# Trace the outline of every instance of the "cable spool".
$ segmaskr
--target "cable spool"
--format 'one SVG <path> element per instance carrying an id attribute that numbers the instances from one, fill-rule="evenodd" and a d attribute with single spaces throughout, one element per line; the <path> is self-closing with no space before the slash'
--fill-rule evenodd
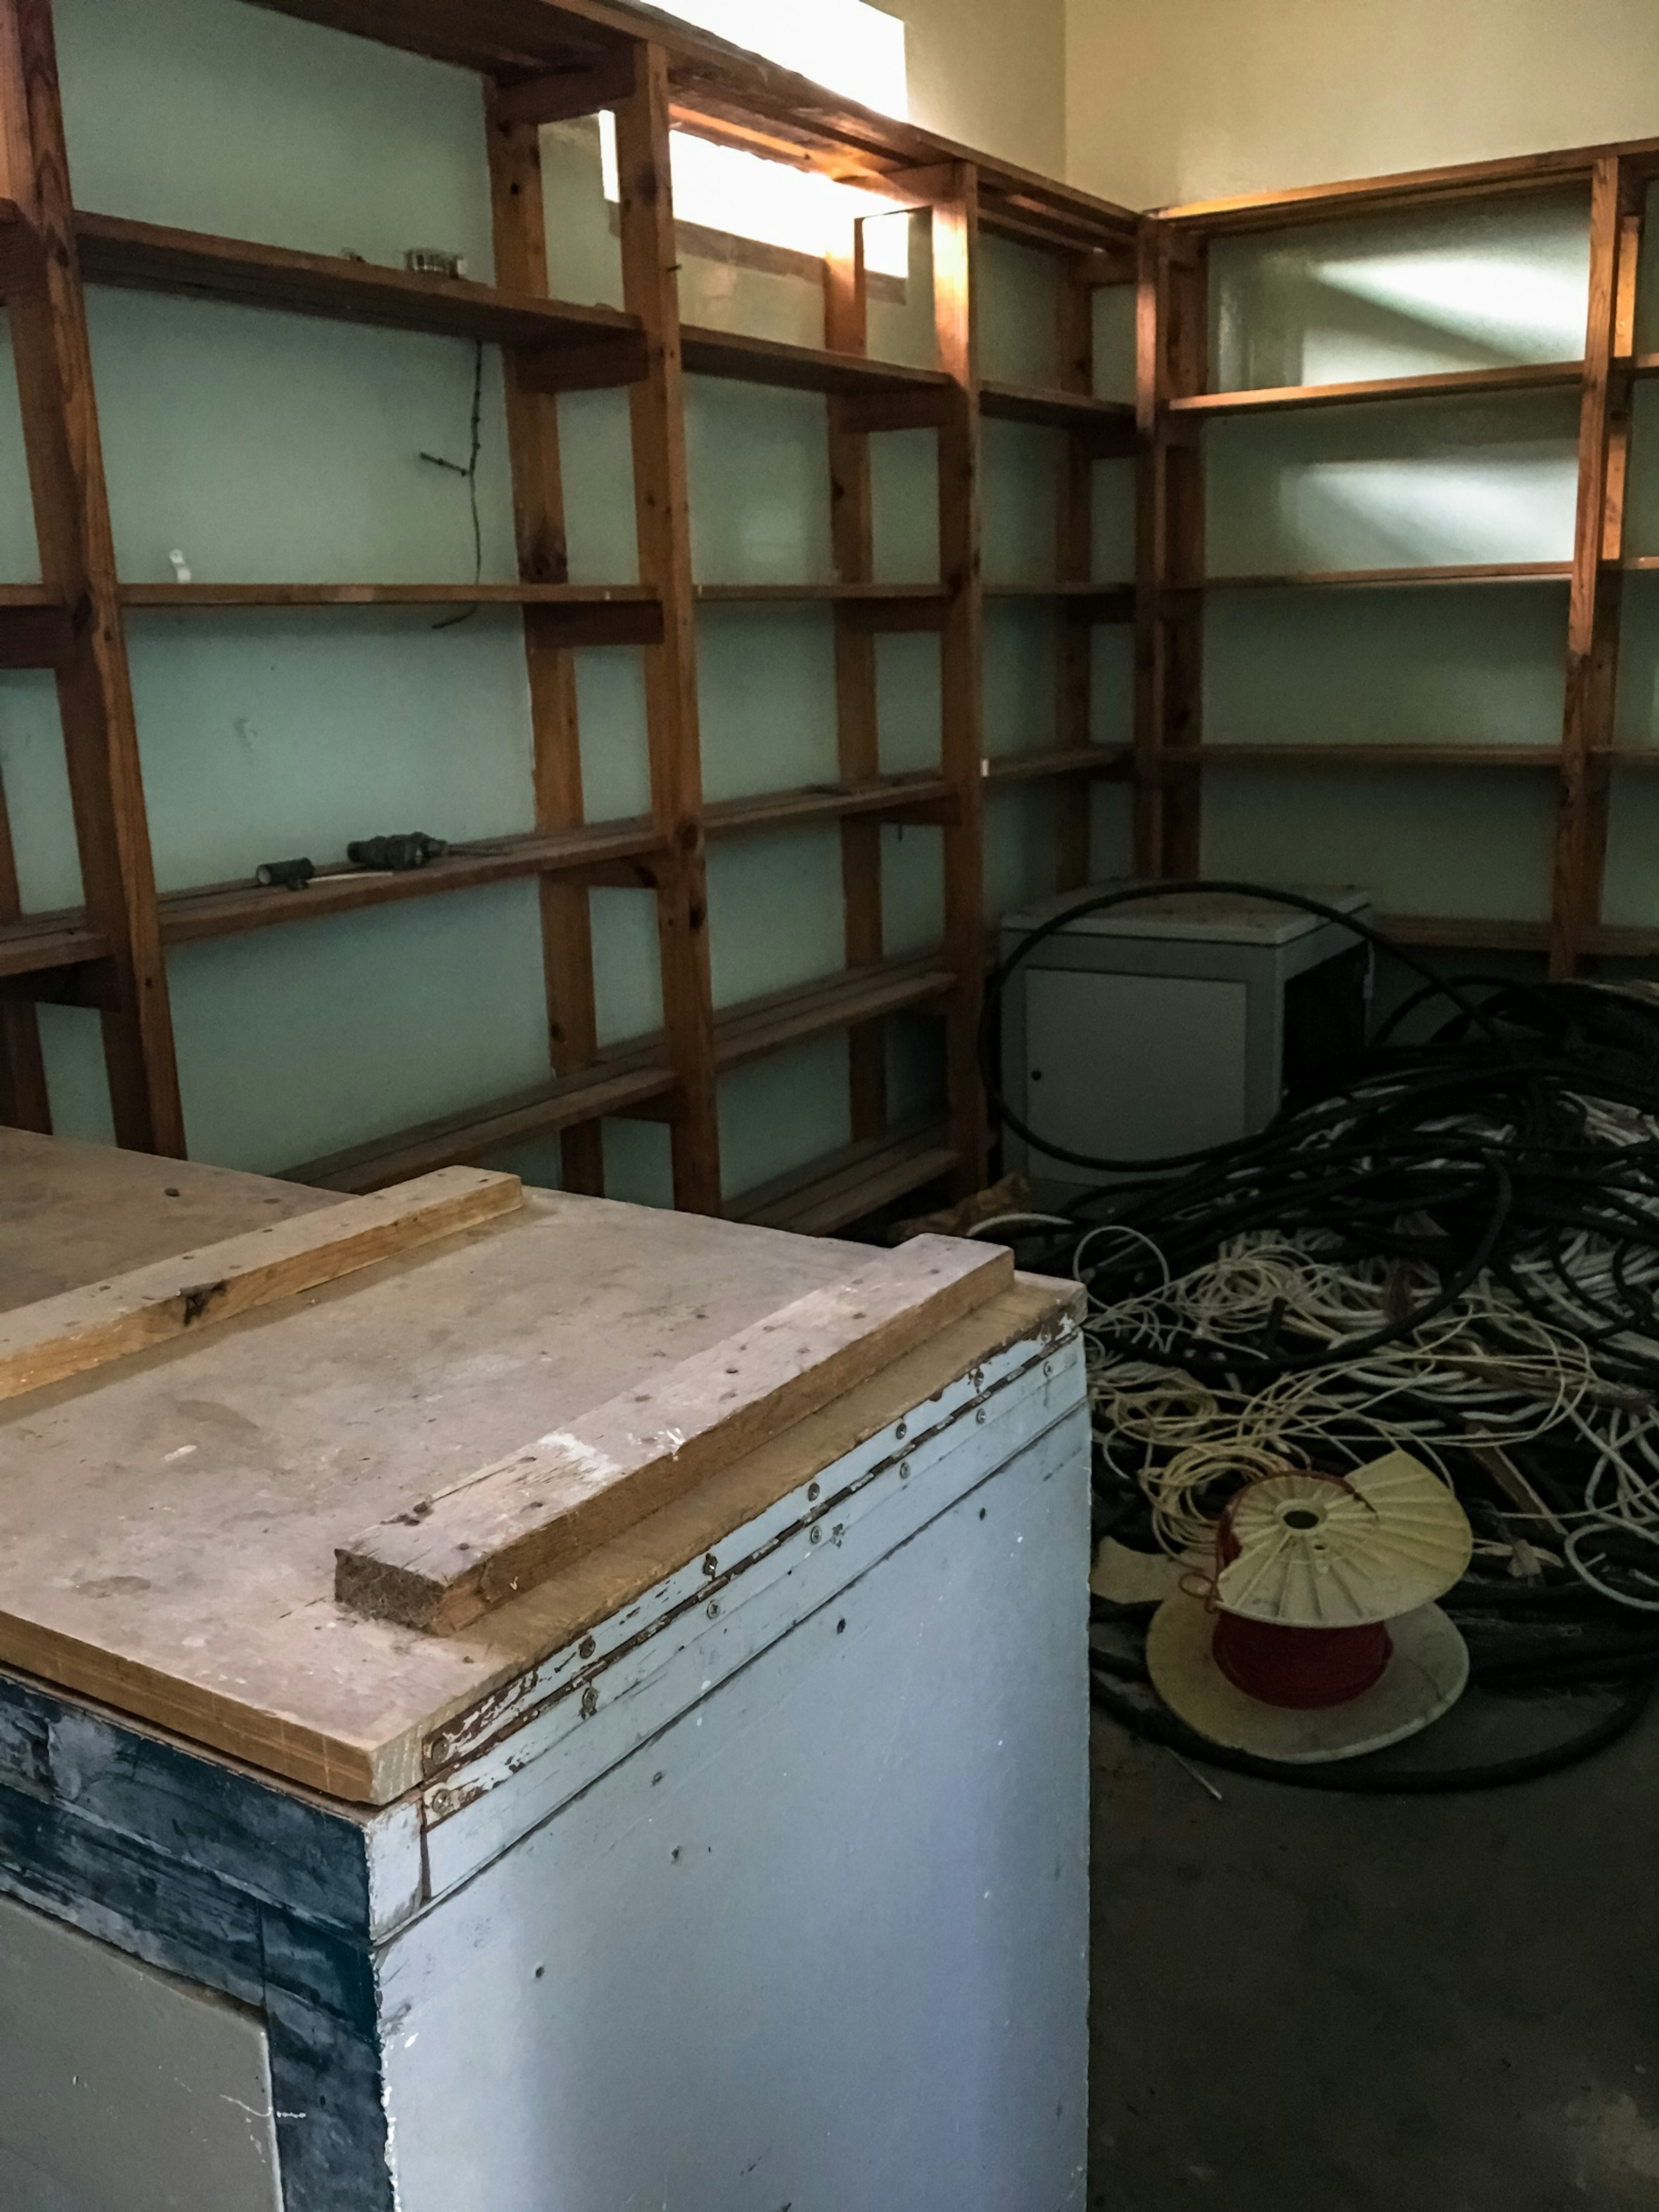
<path id="1" fill-rule="evenodd" d="M 1468 1682 L 1468 1656 L 1457 1630 L 1434 1602 L 1467 1571 L 1473 1547 L 1468 1521 L 1449 1489 L 1411 1455 L 1397 1450 L 1345 1479 L 1289 1470 L 1251 1482 L 1233 1499 L 1217 1531 L 1213 1577 L 1206 1589 L 1184 1588 L 1162 1604 L 1148 1633 L 1147 1663 L 1158 1693 L 1179 1717 L 1209 1740 L 1265 1758 L 1304 1763 L 1357 1756 L 1413 1735 L 1451 1707 Z"/>

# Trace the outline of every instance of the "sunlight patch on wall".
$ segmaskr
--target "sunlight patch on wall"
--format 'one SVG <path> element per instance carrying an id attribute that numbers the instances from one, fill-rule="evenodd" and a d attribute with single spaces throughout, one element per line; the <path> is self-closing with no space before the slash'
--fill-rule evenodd
<path id="1" fill-rule="evenodd" d="M 1570 273 L 1519 258 L 1477 261 L 1466 253 L 1438 255 L 1401 253 L 1359 261 L 1346 260 L 1318 268 L 1319 279 L 1332 289 L 1487 342 L 1501 355 L 1521 343 L 1543 350 L 1545 358 L 1575 359 L 1583 355 L 1587 307 L 1584 286 Z"/>

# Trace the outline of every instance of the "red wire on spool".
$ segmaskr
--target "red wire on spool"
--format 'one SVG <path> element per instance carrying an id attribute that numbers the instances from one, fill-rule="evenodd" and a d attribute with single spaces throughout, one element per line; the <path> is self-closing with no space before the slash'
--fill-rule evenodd
<path id="1" fill-rule="evenodd" d="M 1265 1623 L 1224 1612 L 1218 1616 L 1212 1647 L 1216 1662 L 1226 1677 L 1248 1695 L 1270 1705 L 1303 1709 L 1331 1708 L 1349 1703 L 1373 1686 L 1384 1673 L 1394 1649 L 1386 1623 L 1335 1629 L 1316 1629 Z"/>
<path id="2" fill-rule="evenodd" d="M 1328 1629 L 1261 1621 L 1223 1610 L 1218 1613 L 1212 1652 L 1223 1674 L 1240 1690 L 1266 1705 L 1311 1711 L 1343 1705 L 1361 1696 L 1382 1678 L 1394 1649 L 1386 1622 Z M 1240 1555 L 1241 1547 L 1232 1529 L 1231 1508 L 1218 1525 L 1217 1542 L 1218 1574 Z M 1350 1486 L 1336 1478 L 1320 1478 L 1345 1491 Z"/>

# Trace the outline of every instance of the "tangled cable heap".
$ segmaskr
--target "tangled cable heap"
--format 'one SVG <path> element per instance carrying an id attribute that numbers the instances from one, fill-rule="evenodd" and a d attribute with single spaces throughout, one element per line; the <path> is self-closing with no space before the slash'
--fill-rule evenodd
<path id="1" fill-rule="evenodd" d="M 1498 1540 L 1547 1550 L 1616 1605 L 1659 1613 L 1659 1001 L 1587 986 L 1500 987 L 1483 1000 L 1479 1029 L 1461 1016 L 1425 1046 L 1379 1046 L 1336 1094 L 1284 1117 L 1256 1143 L 1176 1179 L 1113 1190 L 1109 1221 L 1080 1240 L 1074 1263 L 1091 1290 L 1091 1363 L 1098 1433 L 1108 1466 L 1146 1489 L 1159 1540 L 1176 1552 L 1207 1543 L 1220 1510 L 1239 1482 L 1285 1466 L 1356 1466 L 1400 1443 L 1437 1466 Z"/>
<path id="2" fill-rule="evenodd" d="M 1090 1292 L 1085 1334 L 1096 1440 L 1097 1528 L 1175 1553 L 1208 1555 L 1223 1509 L 1243 1483 L 1293 1467 L 1335 1474 L 1404 1445 L 1453 1485 L 1477 1529 L 1476 1564 L 1453 1604 L 1571 1625 L 1571 1650 L 1498 1651 L 1475 1678 L 1534 1683 L 1626 1680 L 1645 1693 L 1659 1657 L 1659 997 L 1640 986 L 1539 985 L 1467 977 L 1425 984 L 1326 1095 L 1291 1103 L 1261 1136 L 1216 1150 L 1174 1173 L 1139 1174 L 1104 1187 L 1046 1229 L 1047 1252 L 1026 1256 L 1073 1271 Z M 1454 1010 L 1415 1042 L 1437 995 Z"/>

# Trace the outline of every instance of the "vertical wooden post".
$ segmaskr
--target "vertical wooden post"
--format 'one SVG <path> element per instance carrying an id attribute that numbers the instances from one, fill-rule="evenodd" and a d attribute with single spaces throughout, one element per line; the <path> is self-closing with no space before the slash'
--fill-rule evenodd
<path id="1" fill-rule="evenodd" d="M 1168 401 L 1204 391 L 1207 380 L 1207 269 L 1203 243 L 1147 221 L 1139 239 L 1137 314 L 1137 421 L 1142 441 L 1137 499 L 1135 842 L 1137 871 L 1149 876 L 1194 877 L 1200 868 L 1200 793 L 1195 775 L 1182 775 L 1177 755 L 1199 744 L 1201 726 L 1202 600 L 1200 590 L 1205 562 L 1202 458 L 1197 428 L 1168 414 Z"/>
<path id="2" fill-rule="evenodd" d="M 659 876 L 658 911 L 665 1024 L 670 1057 L 680 1085 L 671 1125 L 676 1206 L 716 1214 L 722 1200 L 708 927 L 706 873 L 676 238 L 671 180 L 668 72 L 663 48 L 643 43 L 635 48 L 635 89 L 616 109 L 624 304 L 643 324 L 647 347 L 647 376 L 629 389 L 641 580 L 659 595 L 662 605 L 664 642 L 646 649 L 646 690 L 654 814 L 672 848 Z"/>
<path id="3" fill-rule="evenodd" d="M 832 394 L 828 404 L 832 546 L 837 581 L 859 584 L 874 580 L 870 434 L 856 427 L 846 401 Z M 835 610 L 837 732 L 840 774 L 848 782 L 866 781 L 879 774 L 876 638 L 856 609 L 839 604 Z M 878 960 L 884 951 L 881 825 L 867 817 L 844 819 L 841 826 L 846 960 L 849 966 Z M 867 350 L 867 294 L 863 222 L 854 220 L 845 241 L 827 256 L 825 264 L 825 343 L 830 349 L 862 356 Z M 879 1135 L 888 1125 L 885 1025 L 877 1021 L 858 1025 L 849 1034 L 850 1126 L 855 1142 Z"/>
<path id="4" fill-rule="evenodd" d="M 182 1157 L 186 1146 L 93 380 L 84 300 L 76 250 L 50 0 L 0 0 L 0 193 L 16 203 L 33 249 L 32 276 L 7 299 L 42 576 L 46 587 L 74 611 L 74 646 L 58 672 L 58 691 L 88 921 L 106 938 L 116 984 L 116 1004 L 102 1018 L 116 1140 L 131 1148 Z"/>
<path id="5" fill-rule="evenodd" d="M 556 398 L 526 390 L 516 356 L 508 349 L 503 362 L 507 434 L 513 485 L 519 574 L 526 582 L 563 583 L 568 574 Z M 535 820 L 538 830 L 557 830 L 581 823 L 584 808 L 574 655 L 556 636 L 546 610 L 526 607 L 524 626 L 532 728 Z M 500 115 L 497 87 L 486 81 L 485 100 L 497 283 L 538 297 L 550 292 L 538 129 Z M 544 876 L 538 888 L 550 1057 L 555 1071 L 562 1074 L 592 1062 L 597 1046 L 589 894 L 586 886 Z M 602 1125 L 591 1121 L 566 1130 L 561 1136 L 562 1181 L 573 1192 L 604 1194 Z"/>
<path id="6" fill-rule="evenodd" d="M 949 594 L 942 639 L 942 771 L 954 788 L 957 819 L 944 830 L 945 941 L 956 981 L 946 1014 L 951 1142 L 959 1158 L 953 1181 L 963 1194 L 982 1187 L 988 1158 L 988 1114 L 976 1060 L 987 932 L 983 867 L 982 593 L 980 475 L 981 414 L 977 337 L 978 178 L 970 164 L 955 164 L 946 196 L 932 207 L 932 228 L 935 322 L 939 364 L 953 381 L 939 440 L 939 538 L 942 574 Z"/>
<path id="7" fill-rule="evenodd" d="M 1558 813 L 1552 908 L 1550 973 L 1558 977 L 1573 974 L 1600 914 L 1604 870 L 1622 595 L 1626 483 L 1630 449 L 1636 285 L 1646 185 L 1616 155 L 1595 161 L 1591 193 L 1589 297 L 1578 450 L 1578 489 L 1570 607 L 1560 795 Z"/>
<path id="8" fill-rule="evenodd" d="M 50 1105 L 35 1008 L 32 1002 L 0 997 L 0 1122 L 46 1134 L 51 1133 Z M 21 912 L 21 895 L 3 785 L 0 783 L 0 924 L 16 920 Z"/>
<path id="9" fill-rule="evenodd" d="M 1060 581 L 1089 581 L 1093 573 L 1093 458 L 1086 441 L 1074 432 L 1063 438 L 1058 502 L 1057 576 Z M 1093 630 L 1063 599 L 1058 604 L 1059 639 L 1055 740 L 1061 748 L 1086 747 L 1091 739 Z M 1057 303 L 1060 388 L 1091 396 L 1094 389 L 1094 294 L 1079 257 L 1069 257 L 1061 264 Z M 1091 783 L 1085 778 L 1066 779 L 1057 783 L 1057 889 L 1073 890 L 1090 881 Z"/>

